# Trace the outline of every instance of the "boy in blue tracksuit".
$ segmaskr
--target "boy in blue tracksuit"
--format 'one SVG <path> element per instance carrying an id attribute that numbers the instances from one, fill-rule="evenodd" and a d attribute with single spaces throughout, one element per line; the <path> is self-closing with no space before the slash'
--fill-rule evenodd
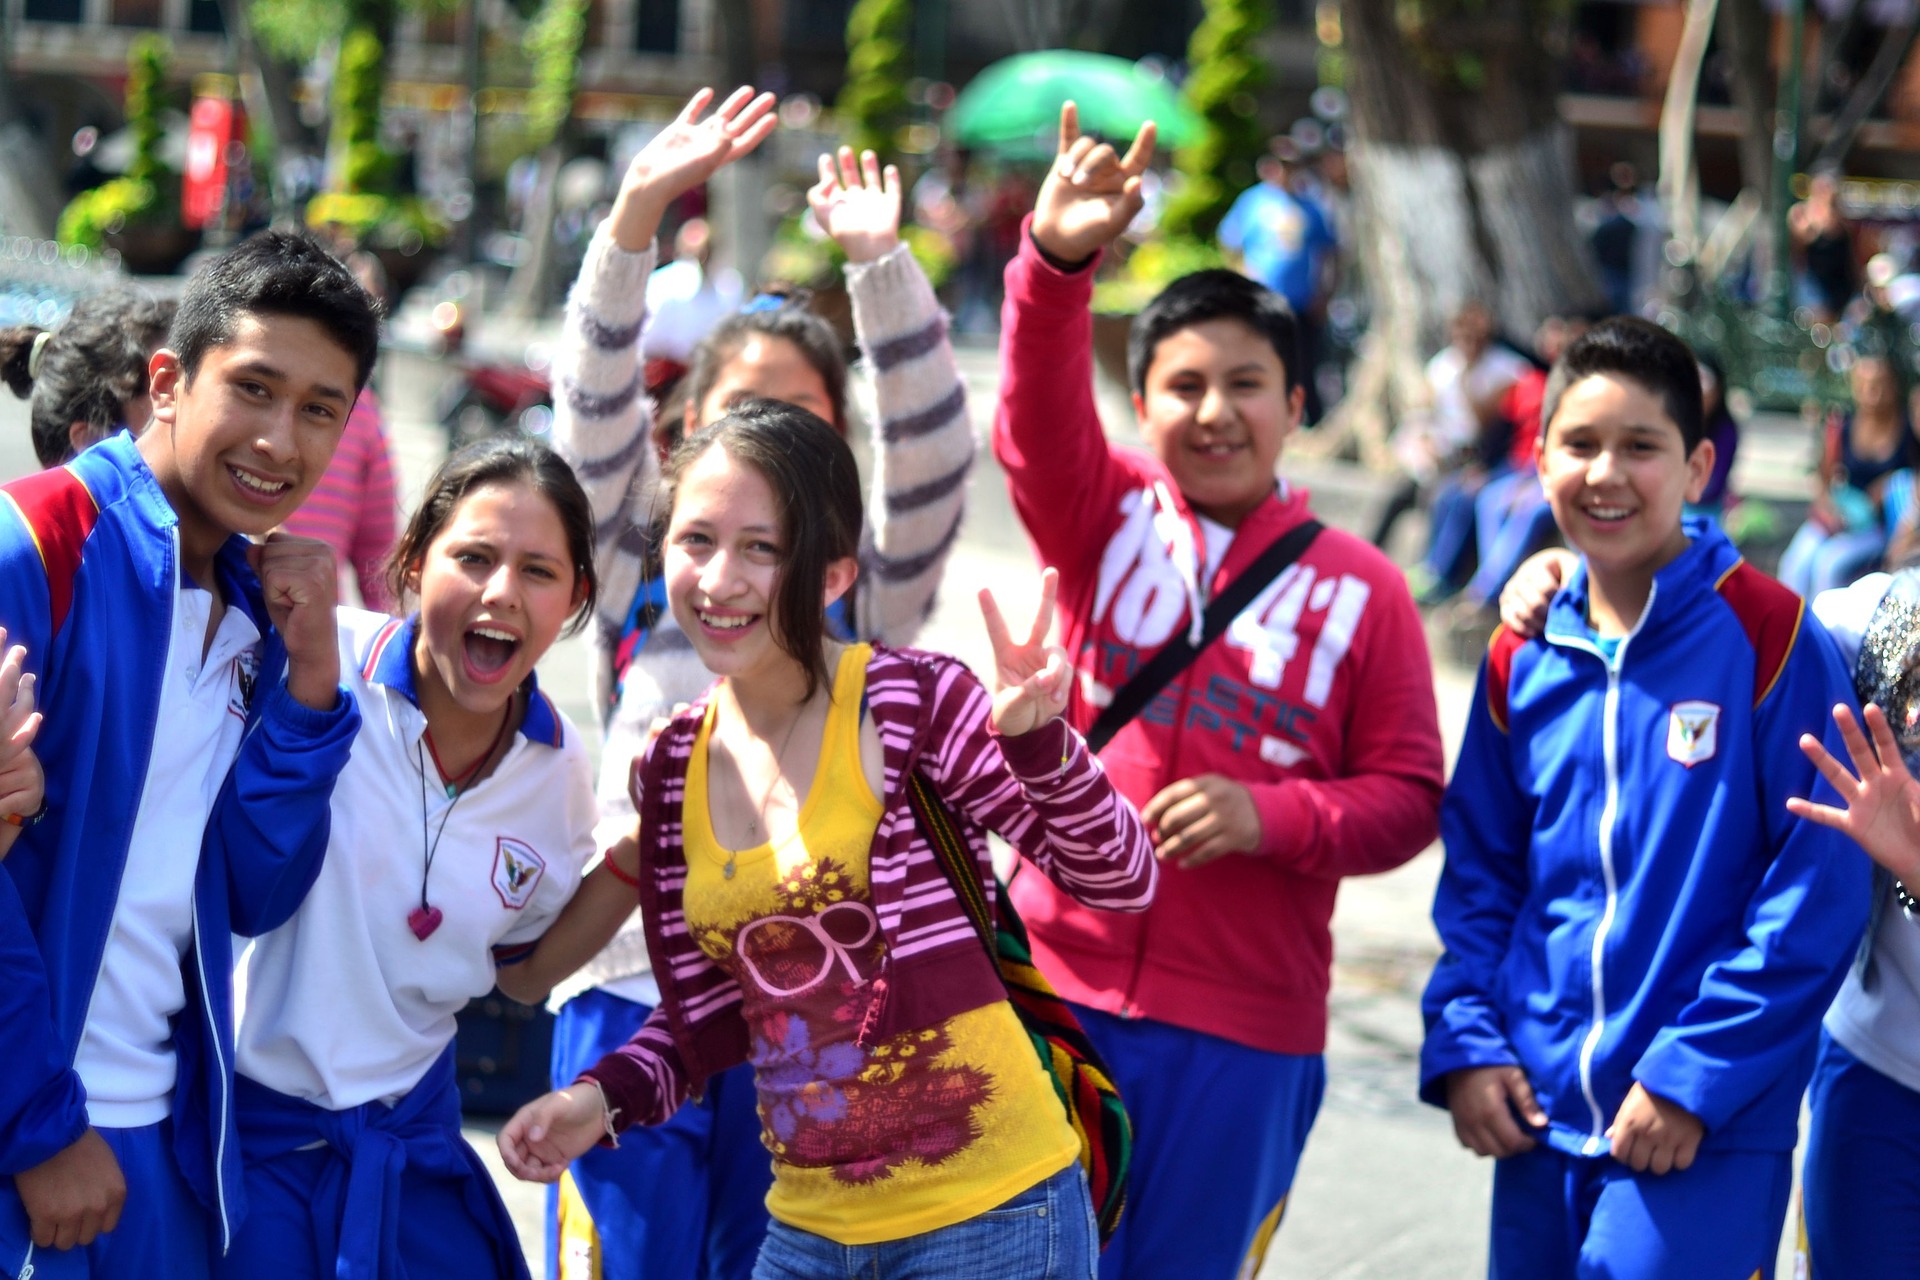
<path id="1" fill-rule="evenodd" d="M 1451 1110 L 1462 1143 L 1496 1163 L 1490 1273 L 1497 1277 L 1663 1277 L 1738 1280 L 1770 1272 L 1788 1199 L 1799 1106 L 1812 1067 L 1821 1016 L 1845 973 L 1866 919 L 1868 863 L 1848 839 L 1788 814 L 1788 798 L 1833 796 L 1795 746 L 1853 694 L 1835 648 L 1795 595 L 1747 565 L 1712 523 L 1682 518 L 1713 469 L 1693 355 L 1678 339 L 1643 321 L 1615 317 L 1574 343 L 1551 374 L 1544 406 L 1540 474 L 1558 524 L 1583 559 L 1534 640 L 1496 632 L 1441 817 L 1447 856 L 1433 913 L 1446 950 L 1426 990 L 1421 1097 Z"/>
<path id="2" fill-rule="evenodd" d="M 288 919 L 316 875 L 327 842 L 329 793 L 358 726 L 358 712 L 340 687 L 333 618 L 336 568 L 324 545 L 271 533 L 318 481 L 378 349 L 373 304 L 339 264 L 307 238 L 268 232 L 212 264 L 187 287 L 166 349 L 151 364 L 153 423 L 138 441 L 123 433 L 61 467 L 0 487 L 0 626 L 26 648 L 45 720 L 34 745 L 45 771 L 45 798 L 0 868 L 0 1277 L 205 1277 L 240 1217 L 238 1143 L 232 1131 L 231 933 L 258 934 Z"/>

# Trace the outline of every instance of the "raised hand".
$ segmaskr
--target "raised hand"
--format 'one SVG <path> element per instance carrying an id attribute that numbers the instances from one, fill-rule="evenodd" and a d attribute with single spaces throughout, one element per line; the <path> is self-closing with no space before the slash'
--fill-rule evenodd
<path id="1" fill-rule="evenodd" d="M 870 262 L 883 257 L 898 245 L 902 203 L 900 174 L 891 163 L 882 170 L 875 152 L 863 151 L 856 166 L 853 148 L 842 146 L 835 157 L 823 154 L 819 158 L 819 182 L 808 191 L 808 202 L 823 231 L 836 242 L 852 263 Z"/>
<path id="2" fill-rule="evenodd" d="M 270 621 L 280 635 L 288 654 L 287 688 L 297 701 L 315 710 L 330 710 L 336 705 L 340 678 L 335 613 L 338 591 L 338 568 L 333 552 L 325 542 L 275 531 L 249 550 L 249 558 L 261 582 Z"/>
<path id="3" fill-rule="evenodd" d="M 1038 195 L 1031 232 L 1037 244 L 1053 257 L 1069 263 L 1081 263 L 1120 235 L 1143 207 L 1142 178 L 1155 148 L 1156 126 L 1151 120 L 1143 124 L 1124 157 L 1118 156 L 1112 146 L 1079 134 L 1077 105 L 1069 101 L 1061 107 L 1058 152 Z"/>
<path id="4" fill-rule="evenodd" d="M 555 1183 L 573 1160 L 589 1151 L 606 1131 L 606 1113 L 599 1087 L 583 1081 L 565 1089 L 547 1094 L 523 1106 L 500 1132 L 496 1145 L 509 1171 L 523 1181 Z"/>
<path id="5" fill-rule="evenodd" d="M 1017 736 L 1041 727 L 1063 711 L 1069 695 L 1072 667 L 1063 648 L 1046 642 L 1054 619 L 1058 574 L 1051 567 L 1043 572 L 1041 600 L 1026 640 L 1015 642 L 990 590 L 984 589 L 979 593 L 980 605 L 994 652 L 994 672 L 991 720 L 994 730 L 1004 736 Z"/>
<path id="6" fill-rule="evenodd" d="M 610 219 L 610 229 L 617 245 L 631 252 L 642 252 L 653 240 L 666 209 L 678 196 L 703 184 L 721 168 L 754 150 L 777 126 L 773 93 L 755 94 L 751 86 L 743 86 L 732 93 L 711 116 L 700 118 L 715 96 L 707 87 L 695 93 L 677 117 L 636 154 L 625 172 Z"/>
<path id="7" fill-rule="evenodd" d="M 1920 786 L 1907 769 L 1883 710 L 1870 703 L 1864 713 L 1873 740 L 1870 746 L 1850 708 L 1837 704 L 1832 713 L 1851 758 L 1855 772 L 1851 773 L 1813 735 L 1802 735 L 1798 744 L 1846 804 L 1844 808 L 1815 804 L 1806 798 L 1788 798 L 1787 807 L 1794 815 L 1843 832 L 1906 886 L 1920 886 Z"/>

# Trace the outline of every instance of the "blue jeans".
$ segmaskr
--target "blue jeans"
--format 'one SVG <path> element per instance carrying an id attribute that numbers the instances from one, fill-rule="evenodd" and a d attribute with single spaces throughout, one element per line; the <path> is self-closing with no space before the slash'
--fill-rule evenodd
<path id="1" fill-rule="evenodd" d="M 954 1280 L 959 1277 L 979 1277 L 983 1280 L 1093 1280 L 1098 1253 L 1097 1232 L 1084 1174 L 1076 1162 L 993 1209 L 947 1227 L 880 1244 L 847 1246 L 774 1220 L 769 1227 L 752 1280 Z"/>
<path id="2" fill-rule="evenodd" d="M 1877 527 L 1868 530 L 1831 533 L 1810 521 L 1802 525 L 1781 555 L 1777 577 L 1786 586 L 1809 601 L 1821 592 L 1846 586 L 1865 574 L 1884 552 L 1887 539 L 1885 531 Z"/>

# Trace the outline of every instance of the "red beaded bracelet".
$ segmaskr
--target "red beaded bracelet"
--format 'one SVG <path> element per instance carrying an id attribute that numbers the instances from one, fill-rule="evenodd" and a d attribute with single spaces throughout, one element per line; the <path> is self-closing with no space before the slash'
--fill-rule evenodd
<path id="1" fill-rule="evenodd" d="M 602 859 L 603 864 L 615 878 L 637 890 L 641 887 L 641 881 L 637 875 L 630 875 L 621 869 L 610 854 Z"/>

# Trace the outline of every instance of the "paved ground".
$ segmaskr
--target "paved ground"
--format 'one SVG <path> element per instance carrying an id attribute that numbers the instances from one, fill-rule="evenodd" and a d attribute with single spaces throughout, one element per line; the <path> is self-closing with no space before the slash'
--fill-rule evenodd
<path id="1" fill-rule="evenodd" d="M 1416 999 L 1438 949 L 1426 914 L 1440 857 L 1435 847 L 1394 873 L 1346 882 L 1335 921 L 1337 949 L 1326 1104 L 1306 1154 L 1287 1219 L 1262 1273 L 1263 1280 L 1391 1277 L 1395 1280 L 1462 1280 L 1485 1274 L 1485 1236 L 1490 1166 L 1457 1148 L 1445 1115 L 1419 1105 L 1412 1097 L 1420 1029 Z M 984 584 L 1004 593 L 1016 613 L 1031 599 L 1032 565 L 997 468 L 983 455 L 965 535 L 952 561 L 942 602 L 922 642 L 978 661 L 986 653 L 973 595 Z M 380 374 L 403 478 L 403 502 L 412 503 L 444 449 L 429 408 L 444 372 L 416 356 L 391 355 Z M 1798 493 L 1805 438 L 1790 420 L 1757 423 L 1744 449 L 1738 478 L 1746 492 Z M 1345 527 L 1363 529 L 1382 495 L 1380 480 L 1344 466 L 1282 467 L 1314 491 L 1321 515 Z M 589 724 L 586 645 L 578 640 L 559 644 L 543 666 L 542 683 L 581 724 Z M 489 1123 L 475 1123 L 468 1135 L 494 1166 L 531 1254 L 540 1248 L 541 1190 L 511 1181 L 498 1166 Z M 1443 730 L 1452 754 L 1471 693 L 1472 673 L 1443 663 L 1435 671 Z M 0 395 L 0 478 L 32 468 L 23 406 Z M 963 352 L 976 418 L 983 426 L 991 408 L 995 365 L 991 351 Z M 1130 422 L 1117 390 L 1104 388 L 1110 425 Z"/>

